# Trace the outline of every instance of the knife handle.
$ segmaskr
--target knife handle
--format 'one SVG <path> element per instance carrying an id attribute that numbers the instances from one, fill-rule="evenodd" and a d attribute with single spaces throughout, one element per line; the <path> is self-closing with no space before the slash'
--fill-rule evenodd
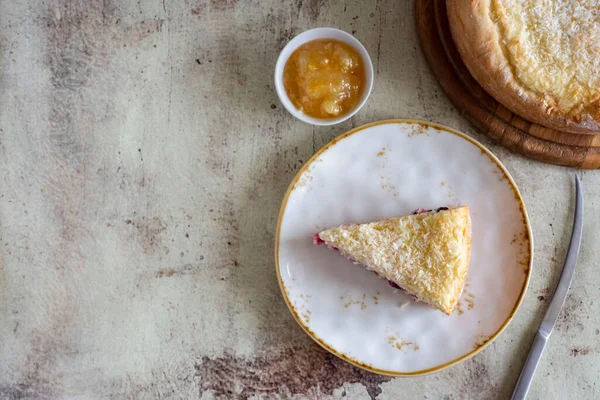
<path id="1" fill-rule="evenodd" d="M 526 397 L 532 381 L 535 372 L 540 360 L 549 336 L 538 331 L 522 370 L 512 395 L 511 400 L 524 400 Z"/>

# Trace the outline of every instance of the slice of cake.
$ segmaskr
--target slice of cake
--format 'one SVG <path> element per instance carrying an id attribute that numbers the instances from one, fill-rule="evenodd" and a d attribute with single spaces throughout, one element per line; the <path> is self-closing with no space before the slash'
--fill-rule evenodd
<path id="1" fill-rule="evenodd" d="M 339 227 L 322 231 L 314 236 L 315 244 L 325 243 L 329 248 L 336 250 L 349 259 L 362 265 L 402 289 L 415 298 L 451 315 L 458 301 L 464 287 L 469 265 L 471 245 L 471 223 L 468 206 L 453 209 L 441 208 L 435 211 L 427 210 L 417 210 L 413 215 L 388 219 L 377 222 Z"/>

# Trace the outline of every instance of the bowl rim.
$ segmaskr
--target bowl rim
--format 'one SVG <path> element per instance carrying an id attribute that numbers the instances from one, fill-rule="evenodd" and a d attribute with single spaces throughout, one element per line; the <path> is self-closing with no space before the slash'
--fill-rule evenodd
<path id="1" fill-rule="evenodd" d="M 296 322 L 313 341 L 332 354 L 345 361 L 364 370 L 378 374 L 396 377 L 411 377 L 427 375 L 441 371 L 466 361 L 482 351 L 497 339 L 514 319 L 524 300 L 532 275 L 534 256 L 534 242 L 533 231 L 525 203 L 517 185 L 509 171 L 494 153 L 477 140 L 457 130 L 442 124 L 416 119 L 385 119 L 365 124 L 350 130 L 336 137 L 318 150 L 313 155 L 298 171 L 290 183 L 281 203 L 278 215 L 275 236 L 274 261 L 277 278 L 283 299 Z M 408 372 L 380 369 L 364 363 L 338 351 L 326 343 L 307 326 L 297 314 L 288 297 L 287 290 L 282 278 L 279 257 L 281 226 L 289 198 L 299 178 L 319 156 L 341 141 L 353 135 L 366 129 L 385 124 L 418 124 L 426 127 L 430 127 L 447 132 L 469 142 L 478 148 L 494 162 L 503 173 L 515 195 L 521 209 L 529 243 L 529 258 L 527 268 L 527 275 L 523 283 L 521 291 L 513 308 L 501 326 L 479 346 L 457 358 L 442 364 L 426 369 Z"/>
<path id="2" fill-rule="evenodd" d="M 286 109 L 291 114 L 298 119 L 306 123 L 318 126 L 329 126 L 337 124 L 347 120 L 357 113 L 364 105 L 367 101 L 372 91 L 374 79 L 374 69 L 370 55 L 362 43 L 353 35 L 341 29 L 329 27 L 317 27 L 302 32 L 292 38 L 279 53 L 275 66 L 274 73 L 274 78 L 275 88 L 280 102 Z M 321 119 L 308 116 L 296 108 L 291 101 L 288 96 L 283 85 L 283 73 L 286 63 L 293 52 L 302 45 L 314 40 L 331 38 L 332 34 L 336 34 L 335 39 L 340 40 L 351 46 L 361 55 L 365 68 L 365 87 L 360 101 L 352 110 L 345 114 L 336 118 L 326 119 Z M 339 39 L 340 35 L 344 39 Z M 286 58 L 283 54 L 287 54 Z"/>

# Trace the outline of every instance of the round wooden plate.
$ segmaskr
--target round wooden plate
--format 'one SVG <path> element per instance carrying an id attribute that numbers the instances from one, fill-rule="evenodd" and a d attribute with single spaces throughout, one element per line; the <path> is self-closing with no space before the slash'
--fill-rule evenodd
<path id="1" fill-rule="evenodd" d="M 554 130 L 527 121 L 511 112 L 499 103 L 483 89 L 471 75 L 461 59 L 452 38 L 447 17 L 445 0 L 416 0 L 416 25 L 422 49 L 432 71 L 444 91 L 461 113 L 473 124 L 490 137 L 507 148 L 531 158 L 548 163 L 586 169 L 600 168 L 600 135 L 580 135 Z"/>

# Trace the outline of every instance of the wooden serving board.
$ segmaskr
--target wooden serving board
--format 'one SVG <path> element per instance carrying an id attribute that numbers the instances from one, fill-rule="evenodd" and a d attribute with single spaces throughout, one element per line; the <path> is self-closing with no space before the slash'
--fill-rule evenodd
<path id="1" fill-rule="evenodd" d="M 500 104 L 481 87 L 471 75 L 461 59 L 452 39 L 447 16 L 445 0 L 416 0 L 416 25 L 422 49 L 432 71 L 444 91 L 461 113 L 473 124 L 490 137 L 507 148 L 531 158 L 548 163 L 586 169 L 600 168 L 600 135 L 590 134 L 575 134 L 551 129 L 530 122 L 516 115 Z"/>

